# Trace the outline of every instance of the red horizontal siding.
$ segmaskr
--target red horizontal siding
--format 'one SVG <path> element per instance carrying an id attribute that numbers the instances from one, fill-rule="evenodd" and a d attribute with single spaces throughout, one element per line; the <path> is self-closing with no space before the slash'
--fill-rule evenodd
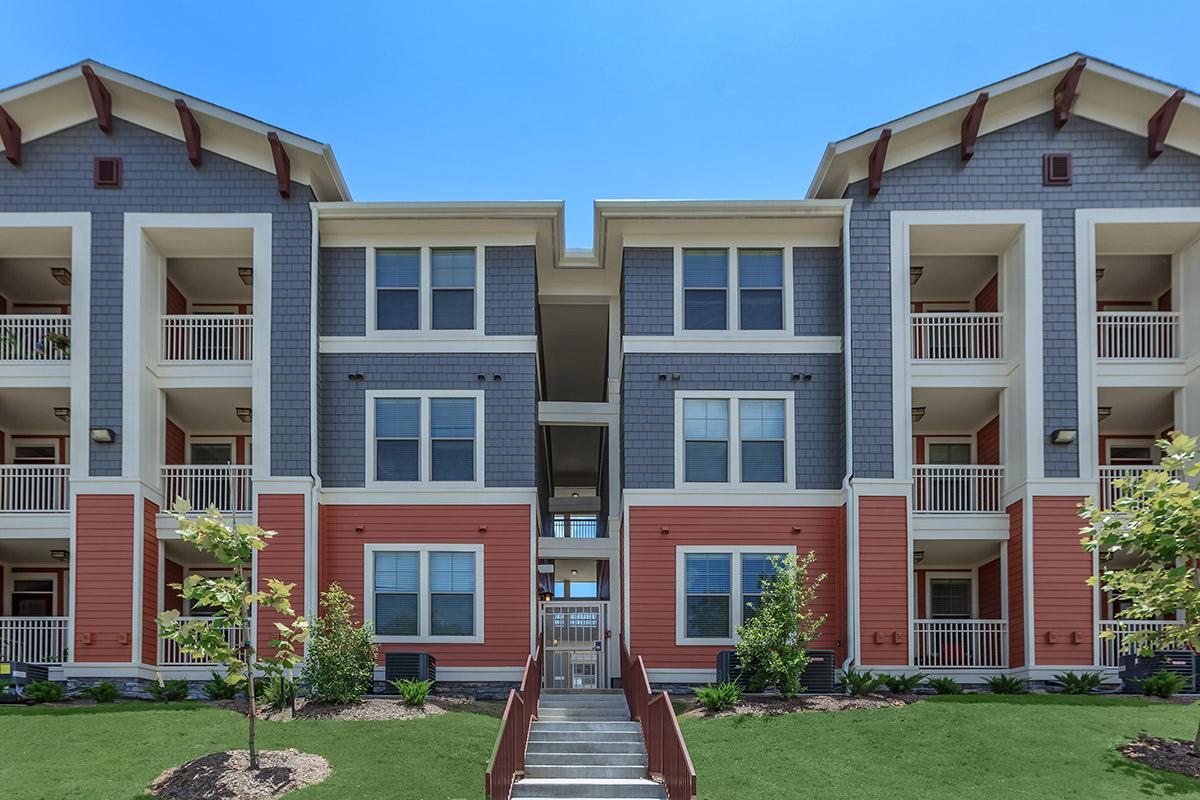
<path id="1" fill-rule="evenodd" d="M 1023 526 L 1023 502 L 1019 500 L 1007 506 L 1010 523 L 1010 530 L 1007 545 L 1009 660 L 1009 667 L 1020 667 L 1025 665 L 1024 577 Z"/>
<path id="2" fill-rule="evenodd" d="M 978 603 L 979 619 L 1002 619 L 1002 596 L 1000 558 L 998 558 L 979 566 L 978 571 Z"/>
<path id="3" fill-rule="evenodd" d="M 173 610 L 182 613 L 184 606 L 183 600 L 178 589 L 172 588 L 172 584 L 181 584 L 183 580 L 183 566 L 167 558 L 164 562 L 164 569 L 163 610 Z"/>
<path id="4" fill-rule="evenodd" d="M 828 615 L 814 648 L 837 650 L 840 662 L 845 652 L 845 511 L 839 507 L 777 507 L 755 508 L 733 507 L 638 507 L 630 509 L 630 643 L 631 652 L 644 658 L 648 668 L 715 668 L 717 653 L 729 646 L 676 645 L 676 547 L 689 545 L 716 546 L 774 545 L 795 546 L 800 555 L 812 550 L 817 555 L 810 574 L 827 576 L 819 590 L 814 610 Z M 670 530 L 666 536 L 660 532 L 664 527 Z"/>
<path id="5" fill-rule="evenodd" d="M 158 634 L 156 621 L 158 601 L 158 565 L 159 545 L 156 532 L 156 520 L 159 509 L 158 505 L 148 500 L 144 500 L 143 561 L 142 634 L 141 660 L 143 664 L 157 664 L 157 650 Z"/>
<path id="6" fill-rule="evenodd" d="M 381 644 L 381 664 L 383 652 L 419 650 L 435 654 L 439 666 L 522 666 L 530 652 L 530 619 L 533 602 L 533 575 L 531 569 L 531 509 L 529 505 L 480 505 L 321 505 L 320 510 L 320 586 L 323 591 L 334 580 L 355 598 L 355 616 L 361 620 L 364 585 L 364 546 L 370 544 L 478 544 L 484 547 L 484 642 L 480 644 Z"/>
<path id="7" fill-rule="evenodd" d="M 82 662 L 130 662 L 132 658 L 133 616 L 133 562 L 135 557 L 134 524 L 135 503 L 133 495 L 78 495 L 76 499 L 76 525 L 75 560 L 76 580 L 74 660 Z"/>
<path id="8" fill-rule="evenodd" d="M 1093 590 L 1085 583 L 1093 572 L 1093 557 L 1079 545 L 1082 522 L 1077 513 L 1084 498 L 1073 497 L 1034 497 L 1033 502 L 1033 549 L 1036 662 L 1041 665 L 1091 665 L 1094 661 L 1094 631 Z"/>
<path id="9" fill-rule="evenodd" d="M 859 502 L 859 533 L 860 661 L 867 665 L 904 665 L 908 663 L 909 567 L 906 497 L 862 497 Z"/>
<path id="10" fill-rule="evenodd" d="M 259 552 L 257 575 L 260 590 L 265 589 L 269 578 L 294 585 L 291 595 L 292 606 L 298 616 L 304 613 L 305 496 L 297 494 L 263 494 L 258 497 L 258 525 L 267 530 L 275 531 L 277 535 L 268 540 L 265 548 Z M 257 625 L 257 646 L 261 652 L 270 652 L 268 641 L 278 638 L 274 623 L 286 621 L 283 616 L 269 609 L 261 609 Z"/>

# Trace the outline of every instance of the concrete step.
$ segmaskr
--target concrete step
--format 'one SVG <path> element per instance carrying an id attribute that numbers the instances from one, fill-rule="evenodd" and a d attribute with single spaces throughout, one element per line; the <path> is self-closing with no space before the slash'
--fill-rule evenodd
<path id="1" fill-rule="evenodd" d="M 581 753 L 630 754 L 645 755 L 644 746 L 640 738 L 633 740 L 601 741 L 596 739 L 578 740 L 544 739 L 540 740 L 531 739 L 527 746 L 526 753 L 527 759 L 538 753 Z"/>
<path id="2" fill-rule="evenodd" d="M 625 698 L 621 695 L 612 696 L 608 695 L 549 696 L 544 695 L 539 698 L 542 705 L 559 706 L 626 706 Z"/>
<path id="3" fill-rule="evenodd" d="M 537 713 L 537 719 L 544 721 L 561 720 L 572 721 L 630 721 L 630 715 L 627 709 L 579 709 L 557 708 L 540 708 Z"/>
<path id="4" fill-rule="evenodd" d="M 643 738 L 641 732 L 635 729 L 612 731 L 581 731 L 577 732 L 569 731 L 547 731 L 539 729 L 530 731 L 529 742 L 556 741 L 594 741 L 643 743 Z"/>
<path id="5" fill-rule="evenodd" d="M 514 784 L 512 798 L 651 798 L 655 800 L 666 800 L 666 795 L 664 785 L 642 778 L 616 778 L 600 779 L 578 778 L 524 778 Z"/>
<path id="6" fill-rule="evenodd" d="M 547 688 L 542 690 L 542 697 L 561 697 L 590 696 L 617 696 L 624 697 L 623 689 L 594 688 L 596 689 L 565 689 Z"/>
<path id="7" fill-rule="evenodd" d="M 539 708 L 599 709 L 627 709 L 627 705 L 623 699 L 597 701 L 584 699 L 576 700 L 558 700 L 542 698 L 539 704 Z"/>
<path id="8" fill-rule="evenodd" d="M 606 766 L 623 766 L 638 767 L 644 771 L 647 767 L 647 758 L 642 752 L 612 753 L 552 752 L 554 751 L 527 753 L 527 761 L 531 760 L 538 764 L 549 765 Z"/>
<path id="9" fill-rule="evenodd" d="M 646 768 L 639 765 L 579 765 L 575 764 L 563 765 L 538 763 L 534 764 L 526 763 L 525 774 L 527 778 L 588 778 L 600 780 L 618 778 L 627 779 L 646 778 Z"/>
<path id="10" fill-rule="evenodd" d="M 531 732 L 559 732 L 582 733 L 618 732 L 624 733 L 641 731 L 640 723 L 632 721 L 547 721 L 537 720 L 532 723 Z"/>

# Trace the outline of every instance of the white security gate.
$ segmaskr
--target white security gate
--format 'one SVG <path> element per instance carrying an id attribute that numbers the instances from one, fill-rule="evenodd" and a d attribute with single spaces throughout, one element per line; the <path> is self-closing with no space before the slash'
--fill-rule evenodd
<path id="1" fill-rule="evenodd" d="M 608 602 L 559 601 L 542 603 L 542 631 L 545 660 L 545 688 L 580 689 L 606 688 L 608 684 L 607 671 L 607 624 Z"/>

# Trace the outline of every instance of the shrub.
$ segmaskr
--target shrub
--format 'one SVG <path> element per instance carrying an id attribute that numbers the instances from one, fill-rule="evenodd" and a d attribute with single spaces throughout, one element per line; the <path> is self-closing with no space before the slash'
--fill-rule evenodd
<path id="1" fill-rule="evenodd" d="M 338 583 L 333 583 L 320 597 L 325 613 L 316 620 L 306 647 L 303 678 L 312 700 L 336 703 L 358 702 L 373 685 L 377 646 L 374 644 L 372 626 L 368 623 L 356 625 L 352 618 L 354 598 L 343 590 Z"/>
<path id="2" fill-rule="evenodd" d="M 1162 670 L 1141 680 L 1140 686 L 1142 693 L 1148 696 L 1157 696 L 1163 698 L 1167 698 L 1177 694 L 1187 687 L 1188 681 L 1186 677 L 1166 670 Z"/>
<path id="3" fill-rule="evenodd" d="M 63 700 L 66 696 L 65 688 L 60 684 L 50 681 L 35 681 L 26 685 L 24 695 L 28 700 L 37 703 L 58 702 Z"/>
<path id="4" fill-rule="evenodd" d="M 402 679 L 391 682 L 402 696 L 404 704 L 410 706 L 420 706 L 424 704 L 434 682 L 430 680 L 423 680 Z"/>
<path id="5" fill-rule="evenodd" d="M 148 691 L 154 701 L 163 702 L 173 702 L 187 700 L 189 693 L 189 682 L 185 679 L 173 679 L 151 683 L 148 687 Z"/>
<path id="6" fill-rule="evenodd" d="M 281 709 L 291 706 L 294 702 L 296 697 L 296 682 L 283 676 L 272 676 L 263 678 L 259 688 L 259 696 L 264 707 L 270 707 Z"/>
<path id="7" fill-rule="evenodd" d="M 1102 675 L 1097 672 L 1085 672 L 1079 673 L 1068 672 L 1054 675 L 1054 680 L 1060 684 L 1066 694 L 1081 695 L 1090 693 L 1100 687 L 1102 683 Z"/>
<path id="8" fill-rule="evenodd" d="M 1011 676 L 1001 675 L 997 675 L 984 679 L 992 693 L 1002 695 L 1011 695 L 1024 693 L 1026 689 L 1024 682 L 1017 678 Z"/>
<path id="9" fill-rule="evenodd" d="M 82 695 L 91 699 L 100 704 L 111 703 L 115 701 L 120 695 L 118 687 L 112 682 L 106 680 L 80 690 Z"/>
<path id="10" fill-rule="evenodd" d="M 218 671 L 212 671 L 210 680 L 206 682 L 202 685 L 202 690 L 207 698 L 212 701 L 234 699 L 241 691 L 238 685 L 230 683 Z"/>
<path id="11" fill-rule="evenodd" d="M 963 693 L 963 687 L 952 677 L 947 676 L 943 677 L 930 678 L 929 682 L 930 686 L 939 694 L 946 695 L 957 695 Z"/>
<path id="12" fill-rule="evenodd" d="M 885 683 L 889 691 L 895 694 L 911 694 L 928 676 L 922 673 L 914 673 L 916 674 L 896 675 L 885 676 Z"/>
<path id="13" fill-rule="evenodd" d="M 888 676 L 884 675 L 876 675 L 869 671 L 859 671 L 849 667 L 840 676 L 842 684 L 848 693 L 855 696 L 863 696 L 876 693 L 886 683 Z"/>
<path id="14" fill-rule="evenodd" d="M 714 713 L 732 709 L 741 699 L 743 693 L 736 682 L 727 682 L 715 686 L 695 687 L 694 691 L 699 702 L 706 711 Z"/>

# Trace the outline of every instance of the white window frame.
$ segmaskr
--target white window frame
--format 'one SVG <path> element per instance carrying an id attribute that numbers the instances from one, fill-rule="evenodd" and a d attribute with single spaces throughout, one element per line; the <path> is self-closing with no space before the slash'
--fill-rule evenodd
<path id="1" fill-rule="evenodd" d="M 924 465 L 933 465 L 930 459 L 930 445 L 935 444 L 965 444 L 969 445 L 971 454 L 970 461 L 971 464 L 976 464 L 978 459 L 977 454 L 976 436 L 925 435 L 923 456 L 924 458 Z M 913 434 L 919 436 L 924 434 Z"/>
<path id="2" fill-rule="evenodd" d="M 68 464 L 70 445 L 68 436 L 66 442 L 62 442 L 56 437 L 27 437 L 19 433 L 15 439 L 11 433 L 6 439 L 6 463 L 12 464 L 16 456 L 16 448 L 21 447 L 54 447 L 55 457 L 54 465 L 61 465 Z"/>
<path id="3" fill-rule="evenodd" d="M 674 409 L 674 442 L 675 488 L 711 491 L 715 489 L 732 489 L 766 491 L 795 487 L 795 396 L 794 392 L 681 390 L 675 392 Z M 743 400 L 783 400 L 785 405 L 784 478 L 782 482 L 742 482 L 741 477 L 739 401 Z M 729 404 L 728 480 L 724 482 L 686 482 L 684 426 L 684 400 L 726 400 Z"/>
<path id="4" fill-rule="evenodd" d="M 0 610 L 5 616 L 13 614 L 11 603 L 12 596 L 15 592 L 14 585 L 16 580 L 48 580 L 51 584 L 51 591 L 47 593 L 36 592 L 31 594 L 49 594 L 51 601 L 50 605 L 51 617 L 57 616 L 57 610 L 59 606 L 59 584 L 57 572 L 28 572 L 14 573 L 11 567 L 5 570 L 3 589 L 3 596 L 0 600 Z M 62 607 L 67 608 L 65 601 Z"/>
<path id="5" fill-rule="evenodd" d="M 1127 438 L 1108 438 L 1105 442 L 1105 451 L 1104 455 L 1107 466 L 1123 466 L 1119 464 L 1115 464 L 1112 460 L 1112 448 L 1117 447 L 1148 447 L 1152 463 L 1158 465 L 1161 461 L 1162 453 L 1155 443 L 1158 437 L 1129 437 Z"/>
<path id="6" fill-rule="evenodd" d="M 742 624 L 744 612 L 741 584 L 742 573 L 741 558 L 742 554 L 774 554 L 782 556 L 797 554 L 796 545 L 687 545 L 676 547 L 675 569 L 676 597 L 675 609 L 677 646 L 689 646 L 736 645 L 736 628 Z M 731 636 L 715 638 L 687 637 L 687 612 L 686 557 L 691 554 L 725 554 L 730 556 L 730 604 L 730 626 Z"/>
<path id="7" fill-rule="evenodd" d="M 364 544 L 364 578 L 363 587 L 364 607 L 364 620 L 374 625 L 375 614 L 374 597 L 374 562 L 376 553 L 387 552 L 415 552 L 419 554 L 418 619 L 418 634 L 414 636 L 375 635 L 374 641 L 381 644 L 396 643 L 441 643 L 484 644 L 484 544 L 446 544 L 424 543 L 420 544 Z M 434 636 L 429 633 L 431 626 L 430 612 L 431 604 L 429 557 L 433 552 L 471 552 L 475 557 L 474 636 Z"/>
<path id="8" fill-rule="evenodd" d="M 971 610 L 969 619 L 979 619 L 979 591 L 978 568 L 967 571 L 928 571 L 924 572 L 925 619 L 952 621 L 956 618 L 940 617 L 934 617 L 932 611 L 932 582 L 939 579 L 966 580 L 970 581 Z"/>
<path id="9" fill-rule="evenodd" d="M 483 336 L 485 329 L 484 311 L 486 246 L 473 241 L 437 240 L 421 242 L 398 242 L 378 243 L 366 247 L 366 310 L 365 333 L 370 338 L 401 340 L 417 338 L 428 339 L 430 335 L 451 337 L 474 336 Z M 469 329 L 436 329 L 432 327 L 432 252 L 436 249 L 472 249 L 475 254 L 475 302 L 474 327 Z M 418 294 L 418 328 L 406 330 L 378 329 L 377 323 L 376 251 L 394 249 L 417 249 L 420 253 Z"/>
<path id="10" fill-rule="evenodd" d="M 393 491 L 414 490 L 425 491 L 434 490 L 477 489 L 484 487 L 484 440 L 485 392 L 481 390 L 370 390 L 365 392 L 366 409 L 365 418 L 366 471 L 364 478 L 366 487 L 385 488 Z M 475 479 L 471 481 L 432 481 L 432 449 L 430 400 L 445 398 L 475 399 Z M 420 399 L 420 424 L 418 446 L 418 479 L 414 481 L 376 481 L 375 401 L 379 399 Z"/>
<path id="11" fill-rule="evenodd" d="M 699 241 L 673 245 L 674 319 L 674 336 L 691 339 L 795 339 L 795 326 L 794 265 L 793 260 L 794 248 L 804 245 L 772 239 L 763 241 L 743 241 L 715 243 Z M 738 249 L 781 249 L 783 256 L 783 278 L 782 297 L 783 327 L 779 330 L 742 330 L 740 326 L 740 300 Z M 728 269 L 726 296 L 726 328 L 722 330 L 697 330 L 684 328 L 684 303 L 683 252 L 689 249 L 726 250 Z"/>
<path id="12" fill-rule="evenodd" d="M 238 456 L 236 436 L 196 434 L 196 435 L 185 432 L 185 464 L 192 465 L 192 444 L 198 444 L 202 445 L 213 444 L 230 445 L 231 466 L 240 466 L 236 460 Z"/>

